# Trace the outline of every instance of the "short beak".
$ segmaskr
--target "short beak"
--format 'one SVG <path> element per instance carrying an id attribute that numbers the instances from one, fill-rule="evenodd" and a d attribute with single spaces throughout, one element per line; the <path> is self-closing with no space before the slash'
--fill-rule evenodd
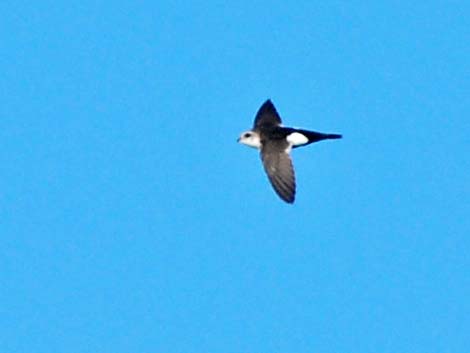
<path id="1" fill-rule="evenodd" d="M 240 142 L 240 138 L 237 138 L 237 142 L 239 143 Z"/>

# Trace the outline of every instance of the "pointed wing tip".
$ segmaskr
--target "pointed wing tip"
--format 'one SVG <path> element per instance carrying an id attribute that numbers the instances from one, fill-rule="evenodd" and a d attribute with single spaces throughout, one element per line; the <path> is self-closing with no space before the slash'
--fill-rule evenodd
<path id="1" fill-rule="evenodd" d="M 295 181 L 293 184 L 289 189 L 286 189 L 286 185 L 282 182 L 277 181 L 273 179 L 271 180 L 270 180 L 272 185 L 275 192 L 279 197 L 280 199 L 289 204 L 293 204 L 295 202 L 296 192 L 295 188 L 296 190 Z"/>
<path id="2" fill-rule="evenodd" d="M 267 99 L 261 106 L 258 111 L 255 117 L 254 126 L 255 128 L 263 125 L 268 126 L 276 126 L 282 124 L 281 119 L 274 105 L 271 100 L 272 99 Z"/>
<path id="3" fill-rule="evenodd" d="M 277 186 L 273 185 L 273 188 L 278 197 L 283 201 L 288 204 L 294 204 L 295 200 L 295 191 L 291 194 L 285 192 L 285 190 L 279 189 Z"/>
<path id="4" fill-rule="evenodd" d="M 293 205 L 295 201 L 295 197 L 291 199 L 282 199 L 288 204 Z"/>
<path id="5" fill-rule="evenodd" d="M 266 99 L 262 105 L 261 104 L 260 110 L 263 109 L 273 109 L 274 107 L 274 105 L 271 99 L 269 97 L 267 100 Z"/>

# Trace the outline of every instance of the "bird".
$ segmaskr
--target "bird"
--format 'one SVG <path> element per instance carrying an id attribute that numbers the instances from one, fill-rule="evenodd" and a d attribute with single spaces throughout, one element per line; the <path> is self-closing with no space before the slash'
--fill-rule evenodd
<path id="1" fill-rule="evenodd" d="M 260 150 L 260 156 L 265 171 L 274 190 L 281 199 L 287 203 L 294 204 L 296 193 L 296 184 L 294 168 L 290 155 L 292 149 L 328 139 L 340 139 L 343 135 L 330 133 L 322 133 L 298 128 L 284 127 L 280 116 L 271 100 L 267 99 L 261 106 L 255 116 L 253 128 L 250 130 L 242 132 L 237 142 L 256 149 Z"/>

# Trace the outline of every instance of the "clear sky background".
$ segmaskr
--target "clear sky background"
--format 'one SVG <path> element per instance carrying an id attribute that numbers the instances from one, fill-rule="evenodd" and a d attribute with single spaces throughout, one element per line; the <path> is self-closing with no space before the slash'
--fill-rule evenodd
<path id="1" fill-rule="evenodd" d="M 465 353 L 470 348 L 470 20 L 469 1 L 326 1 L 206 1 L 81 1 L 4 1 L 0 6 L 0 348 L 1 352 L 137 352 L 187 353 L 252 352 Z M 298 184 L 297 202 L 292 206 L 279 201 L 266 179 L 257 152 L 235 142 L 240 132 L 251 127 L 257 109 L 267 97 L 273 100 L 286 125 L 344 134 L 343 140 L 322 142 L 293 152 Z"/>

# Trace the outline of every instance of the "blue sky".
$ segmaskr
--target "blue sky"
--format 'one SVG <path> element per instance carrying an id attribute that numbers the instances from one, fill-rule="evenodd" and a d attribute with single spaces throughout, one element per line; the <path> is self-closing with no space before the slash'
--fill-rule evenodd
<path id="1" fill-rule="evenodd" d="M 466 352 L 470 344 L 470 237 L 470 134 L 469 3 L 465 1 L 365 2 L 282 2 L 86 1 L 74 2 L 46 1 L 3 2 L 0 6 L 0 154 L 2 187 L 0 193 L 0 347 L 3 352 L 154 352 L 177 353 L 206 352 L 390 352 Z M 322 142 L 293 152 L 298 184 L 297 202 L 292 206 L 282 203 L 273 192 L 262 169 L 257 152 L 235 143 L 240 132 L 251 127 L 255 112 L 266 98 L 272 99 L 286 124 L 345 135 L 343 140 Z"/>

